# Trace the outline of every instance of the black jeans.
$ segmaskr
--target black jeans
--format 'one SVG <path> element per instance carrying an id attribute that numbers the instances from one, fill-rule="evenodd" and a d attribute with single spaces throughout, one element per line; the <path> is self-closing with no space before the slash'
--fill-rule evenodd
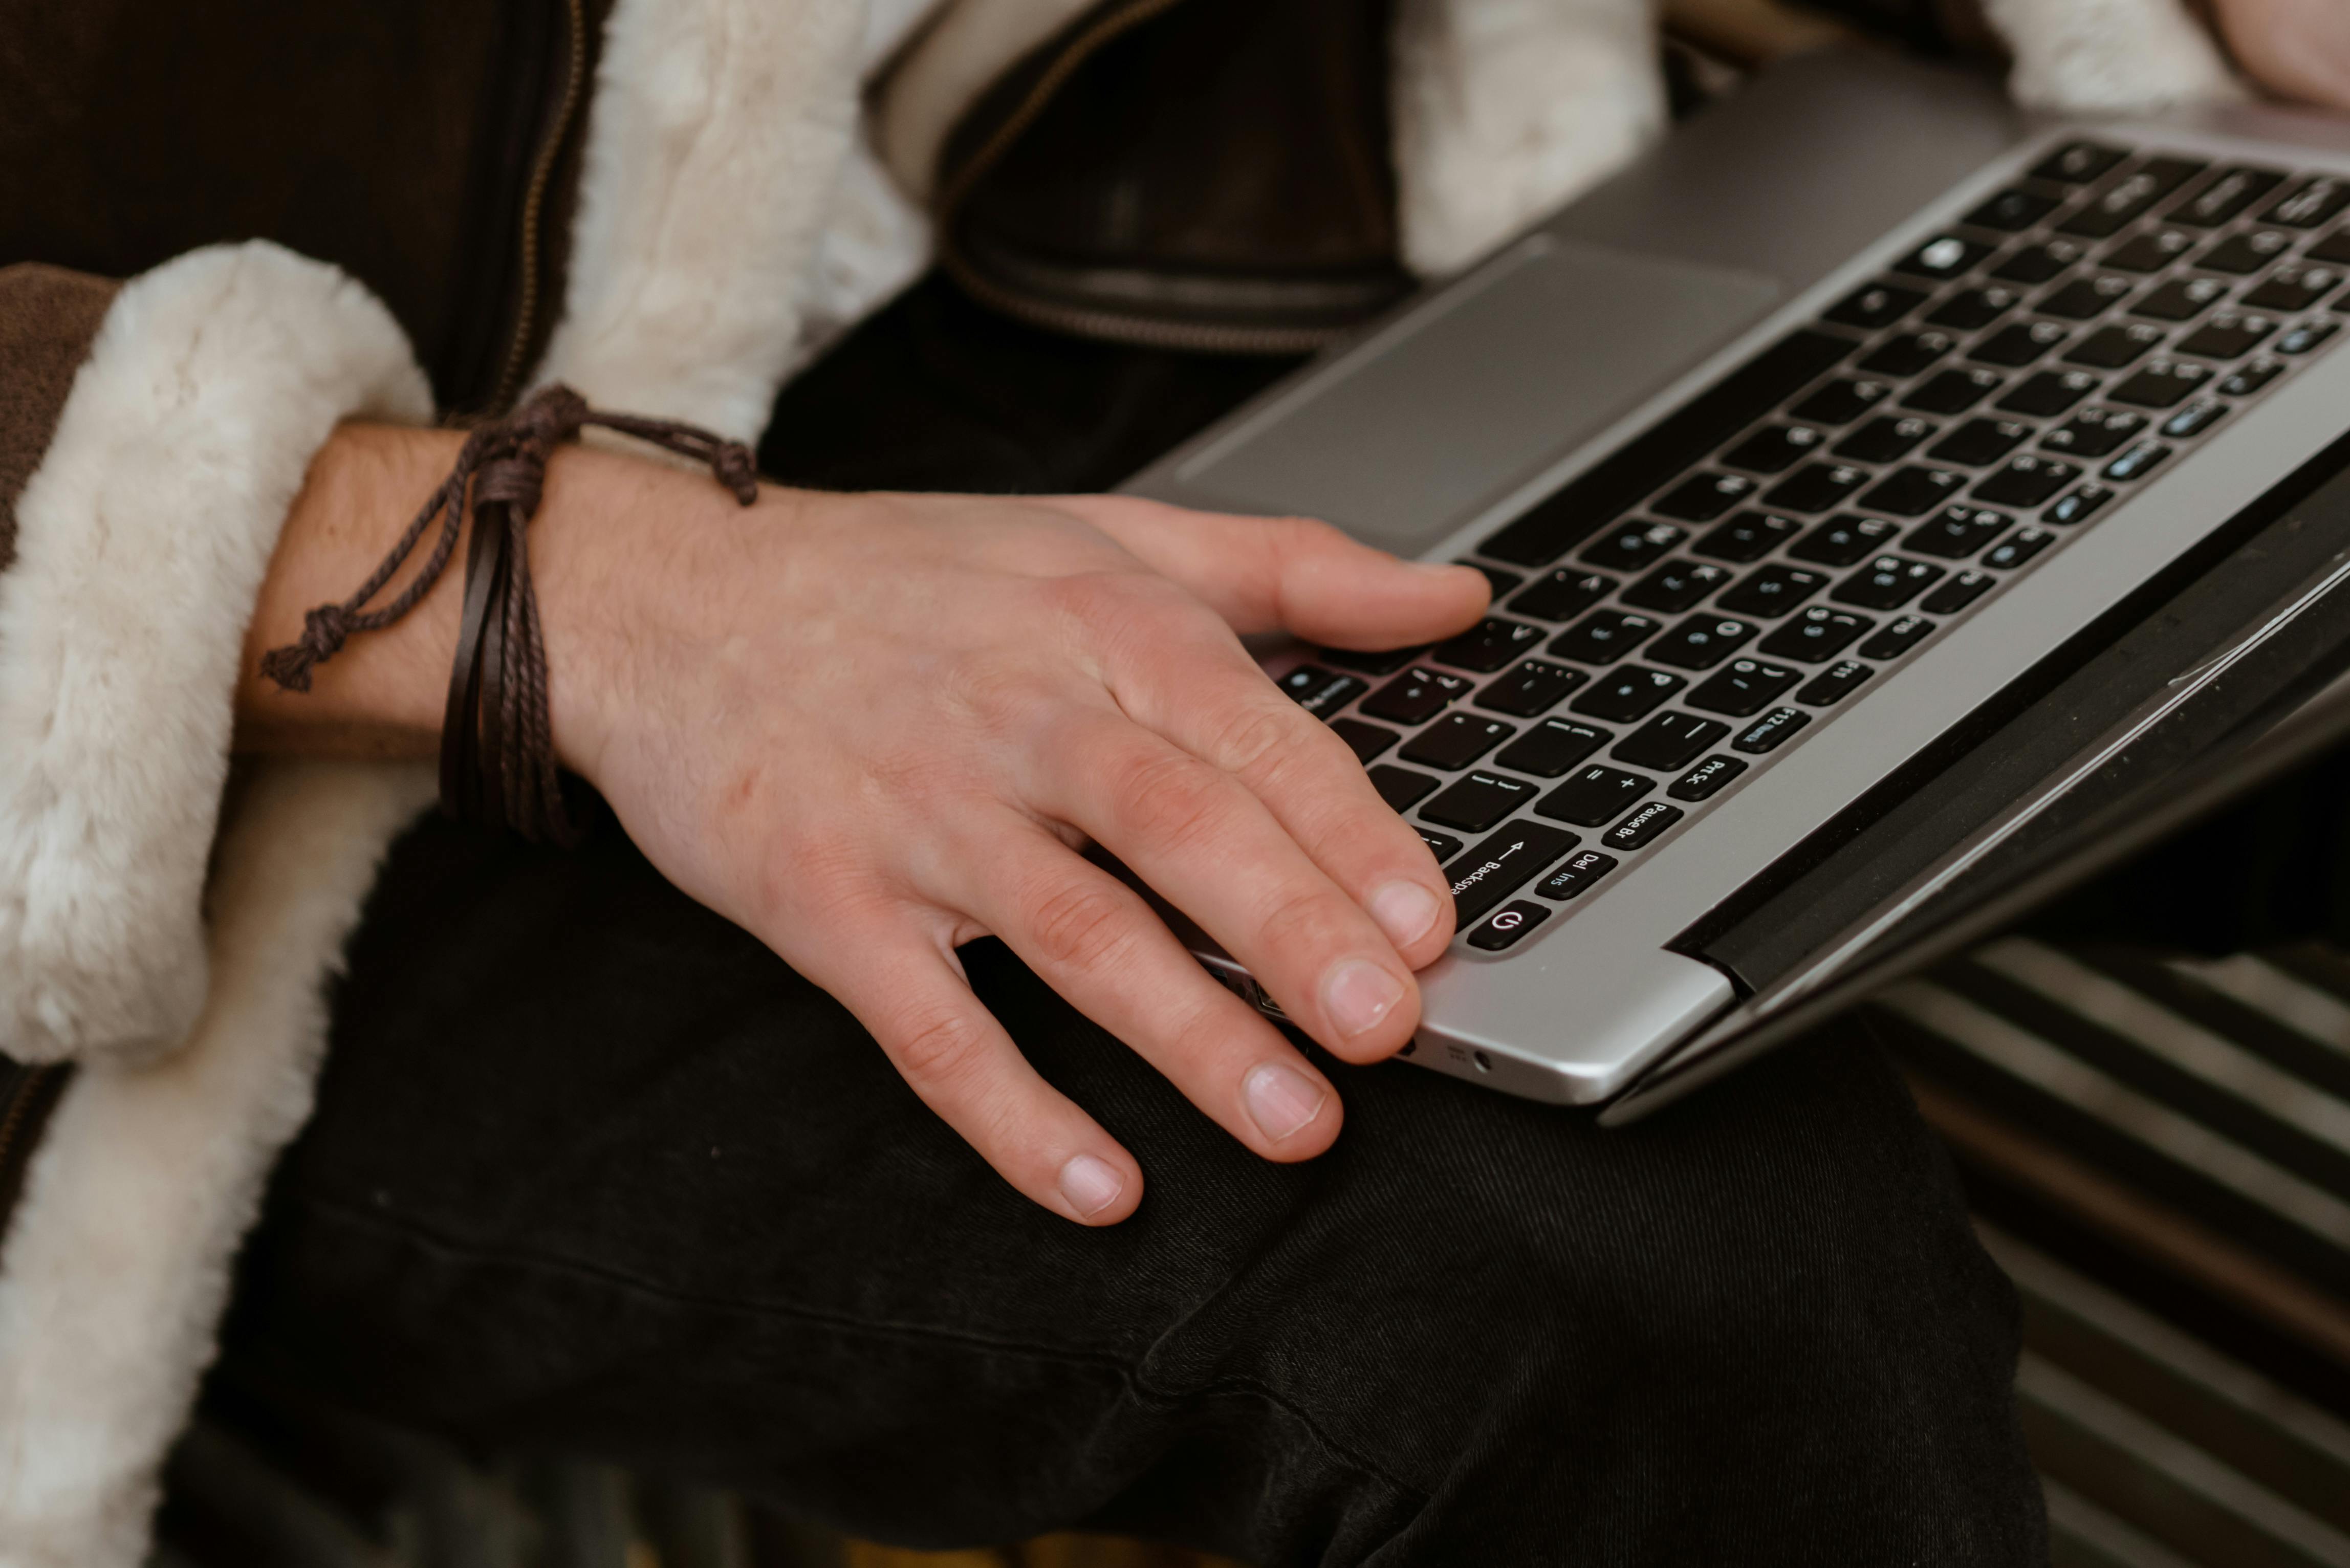
<path id="1" fill-rule="evenodd" d="M 399 845 L 350 956 L 317 1117 L 281 1170 L 242 1272 L 231 1354 L 338 1400 L 484 1439 L 579 1449 L 710 1478 L 883 1540 L 937 1545 L 1003 1541 L 1071 1524 L 1190 1542 L 1263 1563 L 2031 1563 L 2045 1557 L 2039 1502 L 2012 1413 L 2013 1298 L 1970 1232 L 1951 1176 L 1892 1071 L 1852 1029 L 1781 1053 L 1686 1106 L 1625 1133 L 1400 1064 L 1353 1069 L 1323 1058 L 1348 1108 L 1338 1147 L 1302 1167 L 1259 1162 L 993 943 L 965 950 L 974 984 L 1040 1069 L 1137 1152 L 1151 1185 L 1128 1223 L 1089 1231 L 1029 1206 L 924 1110 L 847 1014 L 751 940 L 668 887 L 616 830 L 567 856 L 494 841 L 434 819 Z M 787 475 L 1016 488 L 1097 484 L 1248 389 L 1269 369 L 1065 344 L 990 319 L 925 285 L 786 397 L 766 462 Z"/>

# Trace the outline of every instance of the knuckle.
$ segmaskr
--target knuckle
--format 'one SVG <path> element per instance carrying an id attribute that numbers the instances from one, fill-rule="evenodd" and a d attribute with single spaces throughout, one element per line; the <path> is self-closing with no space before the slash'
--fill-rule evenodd
<path id="1" fill-rule="evenodd" d="M 912 1015 L 898 1023 L 891 1055 L 908 1082 L 920 1090 L 940 1090 L 968 1080 L 977 1070 L 985 1057 L 981 1029 L 968 1017 L 953 1011 L 933 1011 Z"/>
<path id="2" fill-rule="evenodd" d="M 1149 842 L 1176 847 L 1196 844 L 1212 836 L 1222 816 L 1217 792 L 1201 766 L 1180 753 L 1137 752 L 1116 764 L 1110 781 L 1116 807 L 1126 830 Z"/>
<path id="3" fill-rule="evenodd" d="M 1030 938 L 1042 956 L 1057 966 L 1085 970 L 1114 964 L 1131 945 L 1123 902 L 1108 891 L 1081 880 L 1071 880 L 1040 893 L 1023 913 Z"/>
<path id="4" fill-rule="evenodd" d="M 1252 775 L 1296 753 L 1308 741 L 1296 720 L 1305 717 L 1301 711 L 1290 712 L 1255 702 L 1246 702 L 1234 709 L 1218 723 L 1210 743 L 1210 753 L 1220 765 L 1238 774 Z"/>
<path id="5" fill-rule="evenodd" d="M 1337 899 L 1315 888 L 1293 886 L 1283 889 L 1267 909 L 1258 925 L 1260 938 L 1268 949 L 1301 954 L 1316 953 L 1335 946 L 1343 929 Z"/>

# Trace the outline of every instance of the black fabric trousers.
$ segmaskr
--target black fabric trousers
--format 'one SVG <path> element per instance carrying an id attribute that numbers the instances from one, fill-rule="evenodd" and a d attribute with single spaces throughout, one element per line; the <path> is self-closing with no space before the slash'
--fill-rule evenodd
<path id="1" fill-rule="evenodd" d="M 1123 1226 L 1086 1231 L 1028 1205 L 927 1113 L 847 1013 L 749 938 L 671 889 L 615 829 L 568 856 L 494 840 L 432 819 L 399 845 L 350 954 L 316 1118 L 281 1168 L 243 1270 L 229 1339 L 237 1363 L 336 1400 L 483 1440 L 585 1450 L 705 1477 L 879 1539 L 931 1546 L 1004 1541 L 1074 1525 L 1191 1542 L 1264 1564 L 2034 1563 L 2046 1556 L 2039 1502 L 2012 1412 L 2015 1303 L 1968 1228 L 1952 1177 L 1886 1060 L 1852 1028 L 1780 1053 L 1685 1106 L 1623 1133 L 1400 1064 L 1359 1069 L 1320 1059 L 1347 1103 L 1347 1131 L 1326 1157 L 1293 1168 L 1256 1160 L 993 943 L 965 950 L 974 985 L 1041 1070 L 1134 1149 L 1150 1177 L 1141 1210 Z M 1069 344 L 983 317 L 933 283 L 916 289 L 786 394 L 764 460 L 772 472 L 816 483 L 1035 489 L 1101 485 L 1252 389 L 1277 369 Z"/>

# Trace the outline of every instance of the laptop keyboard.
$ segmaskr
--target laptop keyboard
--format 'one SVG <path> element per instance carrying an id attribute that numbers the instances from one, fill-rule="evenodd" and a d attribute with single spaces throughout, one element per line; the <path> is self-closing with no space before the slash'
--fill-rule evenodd
<path id="1" fill-rule="evenodd" d="M 2106 514 L 2111 504 L 2334 341 L 2350 302 L 2350 178 L 2221 163 L 2084 140 L 2066 143 L 1803 327 L 1757 355 L 1483 540 L 1472 560 L 1492 580 L 1496 607 L 1481 625 L 1440 645 L 1372 655 L 1329 651 L 1282 678 L 1289 695 L 1330 723 L 1447 867 L 1467 946 L 1503 953 L 1843 711 L 1841 705 Z"/>

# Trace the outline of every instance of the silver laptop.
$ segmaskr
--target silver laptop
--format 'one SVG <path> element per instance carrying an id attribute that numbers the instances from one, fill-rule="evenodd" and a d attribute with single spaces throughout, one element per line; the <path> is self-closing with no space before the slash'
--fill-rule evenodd
<path id="1" fill-rule="evenodd" d="M 1445 645 L 1372 657 L 1293 647 L 1266 652 L 1268 671 L 1347 740 L 1452 877 L 1460 934 L 1429 971 L 1413 1061 L 1519 1095 L 1576 1105 L 1617 1099 L 1695 1043 L 1819 989 L 1869 927 L 1861 916 L 1828 934 L 1768 997 L 1691 939 L 1827 853 L 1873 801 L 1897 794 L 2049 662 L 2350 429 L 2350 123 L 2252 107 L 2096 123 L 2032 120 L 1979 79 L 1868 53 L 1827 53 L 1784 67 L 1683 129 L 1649 158 L 1148 469 L 1128 489 L 1196 507 L 1319 515 L 1400 555 L 1476 563 L 1496 587 L 1490 619 Z M 1278 1011 L 1231 958 L 1187 930 L 1202 961 L 1258 1006 Z M 1861 913 L 1881 923 L 1902 887 Z"/>

